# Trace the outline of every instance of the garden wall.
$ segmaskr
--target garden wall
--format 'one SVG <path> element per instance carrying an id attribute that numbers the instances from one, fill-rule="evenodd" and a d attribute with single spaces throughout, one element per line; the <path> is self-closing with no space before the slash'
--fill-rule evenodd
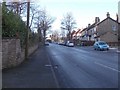
<path id="1" fill-rule="evenodd" d="M 24 53 L 26 53 L 24 51 L 26 50 L 22 50 L 20 44 L 20 39 L 3 39 L 2 42 L 2 69 L 6 68 L 10 68 L 16 66 L 20 64 L 24 61 L 25 57 Z M 29 55 L 35 51 L 38 47 L 38 45 L 36 45 L 31 47 L 30 46 L 28 53 Z"/>

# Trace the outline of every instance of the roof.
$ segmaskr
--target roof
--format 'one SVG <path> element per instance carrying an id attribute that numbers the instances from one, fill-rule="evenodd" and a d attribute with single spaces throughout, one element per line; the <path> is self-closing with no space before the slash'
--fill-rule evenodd
<path id="1" fill-rule="evenodd" d="M 96 23 L 94 23 L 88 27 L 87 30 L 88 30 L 96 26 Z"/>
<path id="2" fill-rule="evenodd" d="M 80 29 L 79 28 L 77 32 L 76 30 L 76 34 L 77 34 L 82 30 Z"/>
<path id="3" fill-rule="evenodd" d="M 81 32 L 85 31 L 86 30 L 88 29 L 86 28 L 84 28 Z"/>
<path id="4" fill-rule="evenodd" d="M 81 31 L 79 32 L 82 32 L 86 30 L 90 30 L 90 29 L 95 27 L 95 26 L 100 24 L 106 20 L 109 19 L 119 24 L 120 26 L 120 23 L 119 22 L 115 20 L 110 17 L 108 17 L 106 18 L 100 22 L 98 23 L 94 23 L 88 27 L 85 28 Z"/>
<path id="5" fill-rule="evenodd" d="M 120 23 L 110 17 L 107 17 L 107 18 L 103 20 L 96 25 L 98 25 L 105 21 L 105 20 L 109 19 L 119 24 L 120 24 Z"/>
<path id="6" fill-rule="evenodd" d="M 120 24 L 120 23 L 110 17 L 108 17 L 106 18 L 100 22 L 98 23 L 94 23 L 89 27 L 86 29 L 88 30 L 96 26 L 97 25 L 101 24 L 103 22 L 108 19 L 109 19 L 119 24 Z"/>
<path id="7" fill-rule="evenodd" d="M 76 32 L 74 29 L 71 34 L 72 35 L 74 35 Z"/>

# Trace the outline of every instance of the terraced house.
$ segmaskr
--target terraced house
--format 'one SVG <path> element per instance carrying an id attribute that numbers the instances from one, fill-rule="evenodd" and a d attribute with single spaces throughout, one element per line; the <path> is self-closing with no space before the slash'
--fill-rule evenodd
<path id="1" fill-rule="evenodd" d="M 111 45 L 111 44 L 114 45 L 112 44 L 117 45 L 118 43 L 118 27 L 120 24 L 118 21 L 118 15 L 116 19 L 117 20 L 112 19 L 110 16 L 109 11 L 107 14 L 107 18 L 103 20 L 97 24 L 96 33 L 96 38 L 95 36 L 96 40 L 100 40 L 105 41 Z"/>
<path id="2" fill-rule="evenodd" d="M 118 43 L 118 27 L 120 24 L 118 21 L 119 20 L 118 18 L 118 14 L 116 20 L 112 19 L 110 16 L 109 12 L 107 12 L 106 16 L 107 16 L 104 20 L 100 21 L 99 17 L 96 17 L 95 19 L 95 23 L 91 24 L 91 25 L 89 24 L 87 28 L 83 29 L 81 32 L 80 40 L 82 41 L 85 40 L 86 42 L 89 41 L 97 41 L 102 40 L 100 41 L 105 41 L 111 45 L 117 45 Z"/>

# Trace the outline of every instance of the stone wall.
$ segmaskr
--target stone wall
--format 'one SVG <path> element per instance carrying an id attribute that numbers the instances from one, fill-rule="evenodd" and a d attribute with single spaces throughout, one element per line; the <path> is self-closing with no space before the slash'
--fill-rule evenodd
<path id="1" fill-rule="evenodd" d="M 3 39 L 2 42 L 2 69 L 6 68 L 10 68 L 18 65 L 24 61 L 25 57 L 24 52 L 26 50 L 22 50 L 20 46 L 20 40 L 18 39 Z M 29 55 L 35 51 L 38 47 L 38 45 L 32 47 L 30 47 L 28 53 L 29 51 Z"/>
<path id="2" fill-rule="evenodd" d="M 107 42 L 118 42 L 118 23 L 117 23 L 114 21 L 108 18 L 108 19 L 99 24 L 97 27 L 98 36 L 100 36 L 99 39 Z"/>

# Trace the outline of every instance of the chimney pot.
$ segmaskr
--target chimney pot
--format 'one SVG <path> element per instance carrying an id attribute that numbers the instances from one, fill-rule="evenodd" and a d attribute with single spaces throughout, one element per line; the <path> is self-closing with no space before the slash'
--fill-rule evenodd
<path id="1" fill-rule="evenodd" d="M 88 24 L 88 26 L 89 28 L 91 24 Z"/>
<path id="2" fill-rule="evenodd" d="M 101 22 L 100 21 L 99 17 L 95 17 L 95 23 Z"/>
<path id="3" fill-rule="evenodd" d="M 107 13 L 107 17 L 110 17 L 110 15 L 108 11 Z"/>

